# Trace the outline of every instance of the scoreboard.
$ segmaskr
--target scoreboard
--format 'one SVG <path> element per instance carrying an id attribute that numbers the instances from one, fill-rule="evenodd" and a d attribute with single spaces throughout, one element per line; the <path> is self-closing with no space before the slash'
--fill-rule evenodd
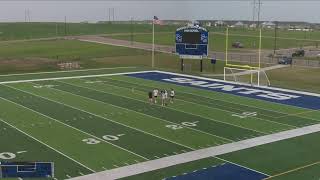
<path id="1" fill-rule="evenodd" d="M 201 36 L 200 32 L 183 32 L 182 37 L 183 37 L 182 39 L 182 43 L 193 44 L 201 44 Z"/>
<path id="2" fill-rule="evenodd" d="M 199 59 L 201 59 L 208 56 L 208 50 L 209 34 L 207 30 L 205 28 L 197 26 L 185 26 L 187 27 L 182 27 L 177 29 L 176 32 L 176 37 L 175 41 L 176 45 L 176 51 L 180 56 L 180 58 Z"/>

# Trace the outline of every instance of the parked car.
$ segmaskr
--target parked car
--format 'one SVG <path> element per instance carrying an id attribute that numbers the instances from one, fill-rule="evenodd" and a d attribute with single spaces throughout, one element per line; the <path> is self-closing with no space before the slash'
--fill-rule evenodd
<path id="1" fill-rule="evenodd" d="M 304 57 L 305 53 L 305 50 L 301 49 L 300 50 L 296 50 L 292 55 L 292 57 Z"/>
<path id="2" fill-rule="evenodd" d="M 280 58 L 279 57 L 278 64 L 284 64 L 285 65 L 292 64 L 292 57 L 288 57 L 284 56 L 285 57 Z"/>
<path id="3" fill-rule="evenodd" d="M 233 44 L 232 42 L 232 47 L 235 48 L 244 48 L 244 45 L 240 42 L 234 42 Z"/>

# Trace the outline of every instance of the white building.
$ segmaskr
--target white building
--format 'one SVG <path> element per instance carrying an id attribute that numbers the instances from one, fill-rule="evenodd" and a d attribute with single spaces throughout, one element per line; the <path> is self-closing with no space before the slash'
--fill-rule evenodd
<path id="1" fill-rule="evenodd" d="M 216 21 L 214 25 L 216 27 L 224 26 L 227 24 L 223 21 L 219 20 L 220 21 Z"/>
<path id="2" fill-rule="evenodd" d="M 269 28 L 270 29 L 275 27 L 275 23 L 271 22 L 264 22 L 261 24 L 263 28 Z"/>
<path id="3" fill-rule="evenodd" d="M 246 23 L 245 25 L 244 23 L 240 21 L 236 23 L 232 26 L 234 27 L 238 27 L 238 28 L 242 27 L 246 27 Z"/>

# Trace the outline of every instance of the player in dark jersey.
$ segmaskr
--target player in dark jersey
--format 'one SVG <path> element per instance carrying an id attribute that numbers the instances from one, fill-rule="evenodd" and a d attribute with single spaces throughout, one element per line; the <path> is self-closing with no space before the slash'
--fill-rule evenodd
<path id="1" fill-rule="evenodd" d="M 153 102 L 153 92 L 151 91 L 148 92 L 149 103 L 152 104 Z"/>
<path id="2" fill-rule="evenodd" d="M 172 88 L 170 91 L 170 102 L 173 103 L 175 95 L 175 92 Z"/>

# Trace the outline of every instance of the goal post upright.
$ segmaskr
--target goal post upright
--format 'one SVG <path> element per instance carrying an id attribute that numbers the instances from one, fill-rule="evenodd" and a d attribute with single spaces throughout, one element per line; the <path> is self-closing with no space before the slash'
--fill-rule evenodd
<path id="1" fill-rule="evenodd" d="M 253 73 L 257 73 L 257 85 L 259 86 L 262 84 L 260 83 L 261 77 L 260 79 L 261 71 L 261 63 L 262 57 L 261 59 L 262 49 L 262 28 L 259 28 L 259 38 L 258 60 L 258 64 L 257 64 L 253 66 L 249 64 L 243 65 L 237 64 L 233 64 L 229 62 L 228 56 L 229 46 L 228 48 L 229 42 L 229 28 L 226 28 L 226 33 L 225 31 L 226 37 L 225 37 L 226 39 L 225 44 L 226 42 L 225 51 L 225 61 L 224 76 L 224 80 L 226 80 L 226 69 L 234 69 L 246 71 L 250 71 L 250 81 L 252 84 L 254 80 Z M 268 76 L 267 78 L 268 83 L 270 86 L 270 82 L 268 78 Z M 264 71 L 264 75 L 267 76 L 266 73 Z"/>
<path id="2" fill-rule="evenodd" d="M 261 55 L 262 41 L 262 30 L 260 27 L 259 38 L 259 46 L 258 59 L 259 63 L 258 61 L 258 67 L 260 71 L 261 65 Z"/>
<path id="3" fill-rule="evenodd" d="M 229 34 L 229 30 L 227 26 L 226 31 L 226 45 L 225 49 L 226 47 L 225 58 L 226 66 L 228 66 L 228 48 Z"/>

